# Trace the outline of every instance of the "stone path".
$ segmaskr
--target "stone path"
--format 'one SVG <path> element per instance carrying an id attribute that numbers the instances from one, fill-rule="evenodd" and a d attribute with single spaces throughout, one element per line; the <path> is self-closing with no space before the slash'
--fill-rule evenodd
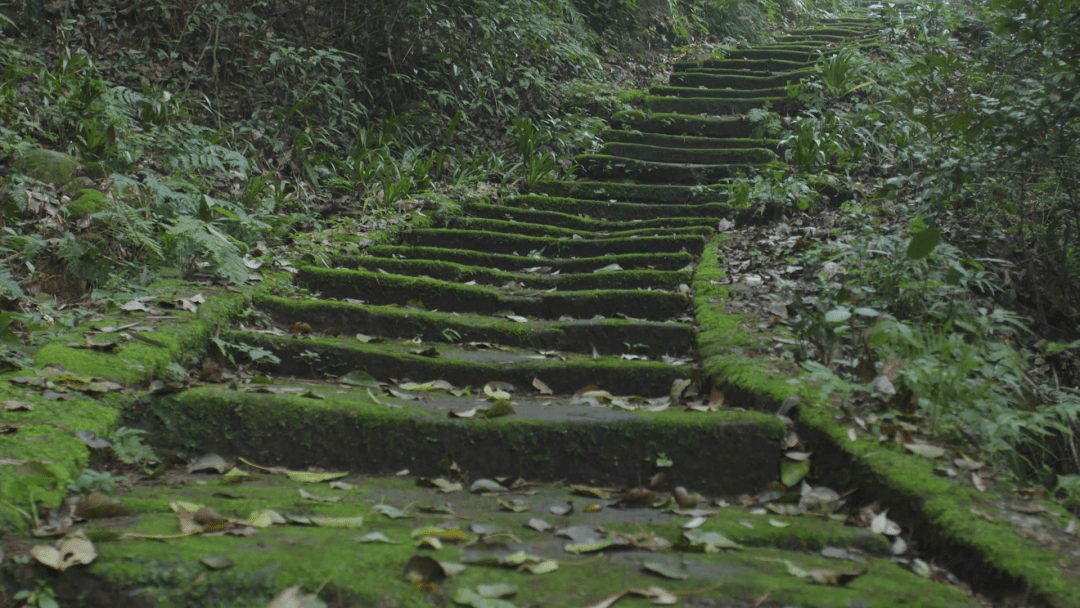
<path id="1" fill-rule="evenodd" d="M 891 558 L 887 539 L 829 516 L 838 496 L 802 489 L 812 514 L 791 518 L 757 504 L 756 494 L 777 490 L 786 426 L 777 418 L 707 392 L 696 357 L 702 323 L 691 287 L 719 219 L 738 213 L 709 184 L 775 159 L 777 141 L 756 138 L 744 114 L 753 108 L 787 109 L 786 85 L 807 77 L 818 53 L 861 42 L 874 23 L 855 17 L 789 33 L 768 47 L 729 50 L 725 58 L 676 65 L 669 85 L 653 88 L 642 110 L 614 115 L 600 150 L 578 156 L 586 180 L 545 182 L 512 200 L 466 204 L 462 214 L 407 228 L 390 244 L 370 246 L 362 256 L 334 259 L 331 267 L 300 267 L 294 279 L 311 297 L 267 289 L 253 299 L 279 329 L 222 328 L 218 339 L 271 353 L 280 362 L 263 368 L 271 376 L 159 395 L 128 412 L 134 423 L 154 431 L 155 444 L 191 453 L 218 452 L 237 465 L 230 477 L 177 472 L 139 483 L 121 496 L 126 514 L 92 519 L 87 528 L 102 555 L 90 569 L 116 589 L 141 588 L 170 602 L 191 602 L 196 584 L 213 605 L 244 605 L 294 583 L 313 591 L 325 582 L 324 600 L 339 606 L 445 605 L 454 598 L 480 606 L 506 606 L 469 598 L 483 585 L 506 584 L 518 589 L 504 600 L 522 606 L 590 606 L 637 588 L 619 604 L 671 603 L 700 606 L 977 606 L 960 588 L 922 578 Z M 335 489 L 304 474 L 311 467 L 350 473 Z M 227 556 L 231 569 L 204 573 L 199 559 Z M 179 528 L 215 533 L 177 538 Z"/>

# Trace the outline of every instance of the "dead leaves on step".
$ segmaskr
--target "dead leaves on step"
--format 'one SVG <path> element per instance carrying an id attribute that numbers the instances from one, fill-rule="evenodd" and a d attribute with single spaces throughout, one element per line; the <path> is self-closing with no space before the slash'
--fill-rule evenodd
<path id="1" fill-rule="evenodd" d="M 90 564 L 96 559 L 98 555 L 92 542 L 81 531 L 77 531 L 51 545 L 39 545 L 30 549 L 30 555 L 42 564 L 59 571 L 63 571 L 73 566 Z"/>

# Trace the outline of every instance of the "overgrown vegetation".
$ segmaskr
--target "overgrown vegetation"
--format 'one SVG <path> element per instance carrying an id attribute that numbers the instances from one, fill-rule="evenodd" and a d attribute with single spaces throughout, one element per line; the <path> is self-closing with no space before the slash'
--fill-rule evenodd
<path id="1" fill-rule="evenodd" d="M 429 193 L 463 193 L 487 181 L 510 188 L 552 175 L 572 174 L 572 164 L 560 159 L 564 151 L 591 145 L 601 122 L 575 112 L 620 104 L 605 82 L 647 82 L 656 51 L 703 38 L 761 38 L 768 25 L 805 16 L 809 9 L 802 3 L 651 0 L 462 2 L 384 1 L 350 5 L 264 0 L 254 3 L 151 3 L 133 11 L 110 2 L 47 6 L 29 2 L 9 3 L 0 15 L 2 82 L 0 97 L 0 204 L 4 212 L 0 245 L 0 295 L 10 308 L 25 295 L 50 294 L 65 302 L 92 287 L 102 293 L 138 289 L 161 277 L 176 277 L 206 268 L 234 284 L 246 281 L 250 259 L 289 239 L 282 234 L 324 227 L 327 216 L 349 215 L 375 222 L 416 206 L 406 200 L 419 195 L 438 206 L 448 201 Z M 38 148 L 72 156 L 39 153 Z"/>
<path id="2" fill-rule="evenodd" d="M 1080 367 L 1074 354 L 1080 325 L 1077 297 L 1080 221 L 1077 192 L 1080 121 L 1079 47 L 1074 33 L 1080 22 L 1080 5 L 1069 0 L 1011 0 L 986 4 L 922 3 L 904 10 L 884 4 L 879 11 L 889 25 L 878 44 L 851 46 L 818 63 L 816 79 L 788 91 L 803 110 L 793 121 L 763 111 L 752 115 L 762 133 L 780 138 L 785 161 L 759 176 L 735 180 L 729 187 L 738 200 L 757 204 L 761 213 L 785 213 L 819 206 L 837 193 L 845 200 L 839 226 L 791 261 L 813 272 L 805 283 L 793 287 L 799 315 L 790 325 L 802 342 L 793 355 L 865 421 L 869 402 L 885 405 L 870 417 L 879 433 L 901 421 L 915 421 L 941 439 L 984 454 L 1011 470 L 1022 489 L 1034 478 L 1080 505 L 1080 453 L 1077 448 Z M 896 386 L 871 383 L 888 371 Z"/>

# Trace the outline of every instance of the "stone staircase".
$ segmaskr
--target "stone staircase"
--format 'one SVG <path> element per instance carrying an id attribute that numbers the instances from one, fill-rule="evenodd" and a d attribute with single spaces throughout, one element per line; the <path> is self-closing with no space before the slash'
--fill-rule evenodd
<path id="1" fill-rule="evenodd" d="M 445 605 L 433 574 L 410 586 L 400 580 L 418 526 L 474 522 L 460 534 L 494 553 L 434 549 L 436 559 L 476 564 L 455 580 L 458 586 L 513 579 L 530 605 L 588 606 L 614 590 L 659 585 L 681 589 L 702 606 L 756 605 L 974 606 L 957 590 L 921 579 L 885 559 L 835 567 L 871 572 L 848 587 L 813 587 L 784 568 L 829 566 L 817 552 L 826 544 L 850 548 L 859 554 L 884 555 L 888 545 L 881 537 L 822 518 L 792 518 L 789 523 L 746 522 L 736 510 L 700 512 L 711 520 L 701 530 L 722 529 L 755 553 L 697 553 L 693 559 L 665 555 L 661 537 L 681 538 L 683 521 L 704 498 L 685 501 L 683 512 L 616 508 L 660 501 L 678 486 L 728 500 L 769 490 L 778 478 L 786 427 L 775 415 L 709 392 L 696 358 L 699 327 L 692 285 L 720 219 L 740 214 L 713 184 L 777 159 L 777 141 L 758 138 L 744 114 L 755 107 L 792 112 L 786 87 L 810 75 L 816 58 L 846 44 L 862 44 L 874 22 L 861 18 L 835 20 L 817 28 L 793 31 L 764 47 L 730 50 L 724 58 L 677 64 L 668 85 L 653 88 L 642 109 L 614 115 L 599 150 L 577 156 L 584 179 L 541 182 L 525 195 L 465 205 L 461 214 L 404 229 L 392 244 L 370 245 L 363 254 L 298 268 L 294 280 L 308 295 L 264 289 L 253 302 L 278 328 L 223 327 L 217 339 L 265 354 L 266 376 L 160 394 L 128 417 L 153 433 L 155 443 L 191 454 L 214 452 L 267 466 L 352 472 L 344 500 L 296 501 L 296 480 L 273 476 L 223 491 L 192 475 L 174 475 L 128 493 L 136 518 L 95 524 L 99 529 L 166 533 L 176 525 L 163 497 L 178 497 L 241 519 L 249 509 L 299 510 L 338 519 L 391 503 L 410 515 L 368 516 L 368 523 L 404 545 L 357 545 L 336 529 L 276 527 L 252 537 L 188 538 L 164 550 L 107 544 L 99 546 L 116 585 L 141 581 L 135 559 L 155 564 L 217 551 L 233 556 L 242 572 L 277 564 L 288 584 L 330 580 L 334 605 Z M 562 544 L 528 518 L 553 518 L 587 552 L 616 543 L 623 552 L 540 576 L 507 569 L 515 554 L 542 556 L 571 567 Z M 501 480 L 494 499 L 477 493 L 436 494 L 456 480 L 468 485 L 482 478 Z M 640 562 L 660 559 L 678 574 L 662 580 L 643 573 Z M 499 542 L 483 540 L 493 521 L 511 532 Z M 578 511 L 566 491 L 560 483 L 576 487 Z"/>

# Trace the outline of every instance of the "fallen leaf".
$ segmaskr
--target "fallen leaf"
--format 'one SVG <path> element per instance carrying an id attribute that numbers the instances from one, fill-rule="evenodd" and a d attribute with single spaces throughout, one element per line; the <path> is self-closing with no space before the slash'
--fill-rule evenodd
<path id="1" fill-rule="evenodd" d="M 378 531 L 374 531 L 365 535 L 355 538 L 354 541 L 365 543 L 376 543 L 397 544 L 401 544 L 397 541 L 394 541 L 388 538 L 384 533 Z"/>
<path id="2" fill-rule="evenodd" d="M 227 462 L 218 454 L 211 453 L 200 457 L 188 465 L 188 474 L 197 472 L 212 471 L 221 474 L 225 473 L 233 466 Z"/>
<path id="3" fill-rule="evenodd" d="M 555 528 L 555 526 L 540 518 L 532 518 L 524 525 L 539 532 L 544 532 L 549 531 Z"/>
<path id="4" fill-rule="evenodd" d="M 689 578 L 689 571 L 686 562 L 658 561 L 644 561 L 641 566 L 646 570 L 674 580 L 685 580 Z"/>
<path id="5" fill-rule="evenodd" d="M 315 600 L 315 595 L 307 596 L 300 593 L 301 586 L 297 586 L 286 589 L 267 605 L 266 608 L 313 608 L 317 604 L 311 600 Z"/>
<path id="6" fill-rule="evenodd" d="M 946 453 L 945 449 L 935 446 L 925 444 L 907 443 L 903 446 L 911 452 L 924 458 L 931 459 L 936 459 L 941 457 Z"/>
<path id="7" fill-rule="evenodd" d="M 365 371 L 357 370 L 339 378 L 339 383 L 354 386 L 372 388 L 379 388 L 380 384 L 377 380 Z"/>
<path id="8" fill-rule="evenodd" d="M 621 591 L 609 595 L 594 603 L 588 605 L 586 608 L 608 608 L 624 596 L 628 595 L 629 591 Z"/>
<path id="9" fill-rule="evenodd" d="M 0 405 L 3 405 L 4 410 L 9 411 L 33 411 L 34 409 L 33 405 L 24 401 L 14 400 L 6 400 L 0 401 Z"/>
<path id="10" fill-rule="evenodd" d="M 80 430 L 75 432 L 74 435 L 85 443 L 89 447 L 93 449 L 102 449 L 111 447 L 111 442 L 97 436 L 95 432 L 88 430 Z"/>
<path id="11" fill-rule="evenodd" d="M 80 500 L 76 507 L 75 512 L 80 518 L 89 519 L 120 516 L 128 514 L 129 510 L 118 500 L 113 499 L 99 492 L 92 492 L 84 498 Z"/>
<path id="12" fill-rule="evenodd" d="M 550 395 L 554 392 L 543 382 L 539 379 L 534 377 L 532 382 L 532 386 L 538 390 L 541 395 Z"/>
<path id="13" fill-rule="evenodd" d="M 341 501 L 341 496 L 332 497 L 313 494 L 301 488 L 298 491 L 301 498 L 315 501 L 332 503 Z"/>
<path id="14" fill-rule="evenodd" d="M 92 542 L 86 538 L 82 531 L 78 531 L 52 545 L 41 545 L 31 548 L 30 553 L 37 561 L 58 571 L 63 571 L 70 567 L 77 565 L 84 565 L 92 563 L 98 555 Z"/>
<path id="15" fill-rule="evenodd" d="M 213 570 L 217 570 L 226 569 L 232 566 L 234 563 L 231 559 L 221 556 L 208 556 L 206 557 L 200 558 L 200 562 L 205 566 Z"/>

